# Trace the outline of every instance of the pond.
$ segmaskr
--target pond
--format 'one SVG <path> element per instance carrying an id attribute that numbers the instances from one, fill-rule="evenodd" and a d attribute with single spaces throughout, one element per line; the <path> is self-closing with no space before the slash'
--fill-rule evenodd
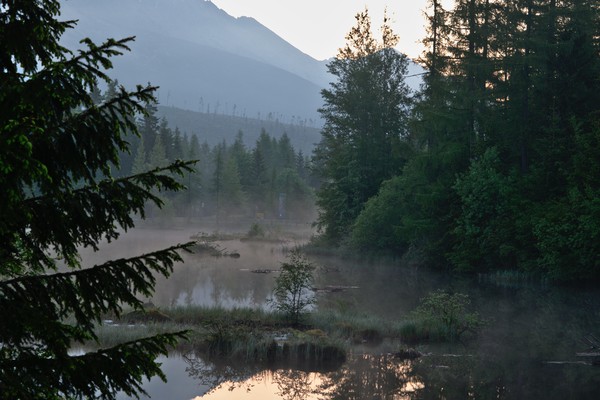
<path id="1" fill-rule="evenodd" d="M 389 319 L 400 319 L 416 307 L 426 294 L 437 289 L 466 293 L 472 300 L 471 307 L 489 322 L 477 337 L 463 343 L 441 344 L 422 344 L 416 347 L 424 356 L 411 361 L 394 358 L 393 348 L 355 347 L 342 367 L 330 371 L 229 363 L 225 360 L 204 360 L 195 354 L 173 354 L 161 361 L 169 383 L 155 380 L 146 383 L 145 388 L 153 399 L 235 399 L 239 398 L 256 399 L 450 399 L 461 398 L 530 399 L 597 398 L 600 388 L 600 367 L 590 365 L 590 359 L 576 354 L 588 351 L 590 335 L 600 336 L 600 291 L 591 289 L 560 288 L 533 283 L 511 285 L 474 278 L 456 277 L 394 262 L 353 262 L 332 257 L 314 259 L 320 266 L 316 286 L 343 286 L 347 290 L 319 292 L 317 308 L 331 308 L 361 314 L 372 314 Z M 177 266 L 172 278 L 159 280 L 155 296 L 149 300 L 158 306 L 197 304 L 203 305 L 264 307 L 277 273 L 263 273 L 278 268 L 288 249 L 303 242 L 299 240 L 282 243 L 257 243 L 234 240 L 219 242 L 221 248 L 239 253 L 241 258 L 185 256 L 185 264 Z M 128 234 L 99 253 L 85 255 L 86 260 L 98 262 L 109 255 L 133 255 L 187 240 L 194 231 L 189 229 L 171 230 L 139 229 Z"/>

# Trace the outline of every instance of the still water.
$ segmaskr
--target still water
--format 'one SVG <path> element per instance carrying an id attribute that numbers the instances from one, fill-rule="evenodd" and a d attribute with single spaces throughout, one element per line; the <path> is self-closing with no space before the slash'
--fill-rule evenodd
<path id="1" fill-rule="evenodd" d="M 323 287 L 328 285 L 352 287 L 345 291 L 319 294 L 317 307 L 337 309 L 355 313 L 372 314 L 391 319 L 402 318 L 419 304 L 419 300 L 429 292 L 438 289 L 467 293 L 472 301 L 472 308 L 489 321 L 478 337 L 467 342 L 446 345 L 426 344 L 417 347 L 425 356 L 413 361 L 399 360 L 381 349 L 355 348 L 345 364 L 333 371 L 319 371 L 269 368 L 257 365 L 238 365 L 222 361 L 206 361 L 192 354 L 173 354 L 161 360 L 168 384 L 156 379 L 146 383 L 145 389 L 153 399 L 490 399 L 600 399 L 600 367 L 586 364 L 589 359 L 578 357 L 576 353 L 589 351 L 589 345 L 585 340 L 590 334 L 600 338 L 600 290 L 561 288 L 538 285 L 502 285 L 471 278 L 458 278 L 395 262 L 357 263 L 336 258 L 314 259 L 320 266 L 316 285 Z M 211 258 L 188 254 L 170 278 L 159 280 L 152 302 L 158 306 L 196 304 L 207 305 L 264 307 L 271 290 L 275 273 L 253 273 L 254 270 L 276 270 L 284 259 L 286 250 L 303 242 L 299 239 L 281 243 L 253 243 L 234 240 L 219 242 L 220 248 L 240 253 L 240 258 Z M 107 257 L 134 255 L 188 240 L 195 231 L 188 229 L 173 230 L 137 229 L 98 253 L 83 255 L 89 262 L 99 262 Z"/>

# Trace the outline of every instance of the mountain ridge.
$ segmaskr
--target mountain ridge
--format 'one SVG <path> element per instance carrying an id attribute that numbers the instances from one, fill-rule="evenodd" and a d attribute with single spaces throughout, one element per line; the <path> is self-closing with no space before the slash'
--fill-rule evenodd
<path id="1" fill-rule="evenodd" d="M 149 82 L 160 87 L 158 95 L 163 105 L 201 111 L 211 111 L 226 105 L 250 116 L 258 116 L 270 113 L 286 117 L 299 116 L 316 122 L 320 117 L 316 111 L 321 105 L 320 91 L 329 81 L 323 64 L 298 50 L 254 19 L 249 17 L 234 18 L 209 1 L 199 0 L 105 0 L 101 2 L 85 0 L 62 1 L 62 18 L 79 20 L 76 29 L 68 32 L 62 43 L 71 48 L 80 48 L 79 39 L 87 36 L 98 42 L 108 37 L 120 38 L 135 35 L 137 40 L 130 46 L 133 51 L 114 59 L 114 69 L 109 74 L 127 86 Z"/>
<path id="2" fill-rule="evenodd" d="M 61 42 L 70 49 L 80 48 L 79 39 L 86 36 L 99 43 L 109 37 L 120 38 L 135 35 L 137 40 L 130 45 L 132 51 L 114 59 L 114 68 L 109 75 L 128 87 L 149 82 L 160 87 L 158 97 L 162 105 L 210 113 L 214 111 L 255 118 L 270 114 L 281 120 L 302 118 L 310 125 L 320 125 L 321 118 L 317 110 L 323 103 L 320 92 L 335 78 L 326 71 L 327 60 L 319 61 L 299 50 L 252 17 L 232 17 L 209 0 L 61 0 L 62 18 L 79 20 L 76 30 L 69 30 Z"/>

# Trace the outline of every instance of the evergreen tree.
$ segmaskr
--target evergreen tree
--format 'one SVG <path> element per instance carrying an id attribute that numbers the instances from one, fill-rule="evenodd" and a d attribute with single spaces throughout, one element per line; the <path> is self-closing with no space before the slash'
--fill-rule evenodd
<path id="1" fill-rule="evenodd" d="M 252 177 L 252 183 L 251 188 L 249 191 L 255 209 L 265 212 L 268 201 L 267 195 L 268 189 L 268 180 L 267 169 L 263 155 L 257 143 L 256 147 L 252 150 L 252 165 L 251 169 Z"/>
<path id="2" fill-rule="evenodd" d="M 293 168 L 296 160 L 296 156 L 290 140 L 288 135 L 284 132 L 280 138 L 277 144 L 277 149 L 278 157 L 277 168 Z"/>
<path id="3" fill-rule="evenodd" d="M 182 333 L 153 336 L 79 355 L 69 353 L 75 344 L 96 339 L 94 327 L 105 313 L 120 315 L 124 306 L 141 307 L 140 297 L 150 295 L 155 284 L 154 274 L 169 275 L 175 262 L 179 261 L 178 246 L 128 259 L 121 259 L 86 268 L 78 256 L 80 245 L 97 249 L 101 241 L 117 239 L 121 230 L 133 227 L 133 213 L 144 215 L 145 201 L 161 202 L 150 190 L 178 190 L 183 188 L 167 174 L 183 174 L 188 168 L 183 162 L 127 178 L 113 179 L 110 166 L 118 164 L 118 151 L 127 149 L 126 134 L 137 130 L 132 117 L 144 111 L 143 103 L 153 101 L 153 87 L 139 87 L 131 93 L 120 87 L 111 99 L 96 105 L 89 93 L 99 80 L 109 81 L 101 68 L 111 68 L 110 58 L 126 50 L 131 38 L 117 41 L 111 39 L 100 45 L 84 39 L 85 49 L 74 55 L 59 44 L 60 37 L 75 22 L 59 22 L 60 3 L 52 0 L 1 1 L 0 12 L 0 110 L 0 181 L 2 185 L 0 205 L 3 215 L 0 225 L 0 317 L 5 322 L 0 326 L 0 397 L 7 399 L 114 398 L 119 390 L 132 397 L 142 393 L 142 379 L 154 376 L 165 378 L 155 360 L 160 353 L 164 354 Z M 58 273 L 55 258 L 60 258 L 67 268 Z"/>
<path id="4" fill-rule="evenodd" d="M 176 127 L 173 136 L 173 141 L 172 152 L 170 161 L 172 161 L 184 159 L 185 149 L 186 145 L 184 140 L 178 127 Z"/>
<path id="5" fill-rule="evenodd" d="M 246 191 L 252 183 L 251 158 L 251 154 L 247 150 L 243 140 L 243 132 L 240 130 L 237 135 L 235 140 L 229 151 L 230 155 L 235 161 L 239 173 L 240 181 Z"/>
<path id="6" fill-rule="evenodd" d="M 104 96 L 101 91 L 98 85 L 93 85 L 91 90 L 90 97 L 92 99 L 93 103 L 97 105 L 104 101 Z"/>
<path id="7" fill-rule="evenodd" d="M 145 149 L 145 145 L 142 137 L 139 141 L 134 160 L 132 168 L 132 174 L 140 174 L 145 172 L 149 169 L 148 167 L 148 163 L 146 162 L 147 156 Z"/>
<path id="8" fill-rule="evenodd" d="M 308 164 L 302 151 L 303 150 L 299 150 L 295 157 L 295 168 L 300 178 L 306 182 L 308 182 Z"/>
<path id="9" fill-rule="evenodd" d="M 228 157 L 223 166 L 221 181 L 221 205 L 223 209 L 237 215 L 243 214 L 244 196 L 240 180 L 240 175 L 236 160 L 232 157 Z"/>
<path id="10" fill-rule="evenodd" d="M 195 159 L 199 157 L 201 153 L 199 140 L 197 136 L 198 135 L 193 134 L 191 137 L 189 144 L 188 153 L 188 158 L 191 159 Z"/>
<path id="11" fill-rule="evenodd" d="M 172 130 L 168 127 L 168 122 L 165 117 L 160 119 L 159 125 L 158 134 L 161 139 L 162 145 L 164 149 L 166 160 L 175 160 L 174 154 L 174 136 Z"/>
<path id="12" fill-rule="evenodd" d="M 118 89 L 120 85 L 117 79 L 109 79 L 107 82 L 107 88 L 106 92 L 104 96 L 104 100 L 110 100 L 116 97 L 117 95 Z"/>
<path id="13" fill-rule="evenodd" d="M 168 162 L 166 151 L 165 147 L 163 143 L 163 139 L 162 135 L 158 135 L 155 139 L 154 144 L 148 157 L 148 166 L 151 168 L 157 168 L 164 167 Z"/>
<path id="14" fill-rule="evenodd" d="M 271 169 L 275 167 L 275 147 L 273 145 L 272 139 L 263 127 L 259 137 L 257 140 L 255 147 L 259 151 L 261 156 L 264 163 L 265 168 L 270 171 Z"/>
<path id="15" fill-rule="evenodd" d="M 207 165 L 210 159 L 208 152 L 202 151 L 205 146 L 200 146 L 197 135 L 192 135 L 190 140 L 187 139 L 187 134 L 184 134 L 183 141 L 183 157 L 192 160 L 199 160 L 194 166 L 192 172 L 188 173 L 185 179 L 185 183 L 188 188 L 185 195 L 185 199 L 188 209 L 188 216 L 203 215 L 203 202 L 206 200 L 204 196 L 204 182 L 208 182 L 206 175 L 208 169 Z"/>
<path id="16" fill-rule="evenodd" d="M 214 150 L 214 163 L 215 167 L 212 182 L 212 190 L 214 198 L 217 220 L 217 226 L 219 223 L 219 216 L 222 211 L 221 207 L 223 198 L 223 174 L 225 162 L 224 148 L 224 144 L 217 146 Z"/>
<path id="17" fill-rule="evenodd" d="M 141 119 L 138 124 L 139 124 L 139 128 L 138 128 L 142 138 L 143 138 L 147 149 L 152 149 L 156 138 L 159 133 L 159 120 L 156 115 L 157 111 L 156 102 L 154 101 L 149 101 L 145 103 L 144 112 Z"/>
<path id="18" fill-rule="evenodd" d="M 399 40 L 391 31 L 384 19 L 383 38 L 378 44 L 370 31 L 370 19 L 366 10 L 356 16 L 357 24 L 346 37 L 348 43 L 328 65 L 328 71 L 338 79 L 322 92 L 325 105 L 319 110 L 325 121 L 322 138 L 315 151 L 315 167 L 323 182 L 317 194 L 317 203 L 320 209 L 318 225 L 328 239 L 337 242 L 349 233 L 349 229 L 369 198 L 377 194 L 381 182 L 400 172 L 404 159 L 407 112 L 409 100 L 409 90 L 404 81 L 407 65 L 406 57 L 391 48 Z"/>

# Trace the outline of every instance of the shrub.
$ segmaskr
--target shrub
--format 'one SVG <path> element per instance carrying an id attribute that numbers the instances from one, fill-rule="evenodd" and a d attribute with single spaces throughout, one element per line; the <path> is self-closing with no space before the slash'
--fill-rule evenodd
<path id="1" fill-rule="evenodd" d="M 427 332 L 430 339 L 451 340 L 457 340 L 462 335 L 467 332 L 475 333 L 483 326 L 484 322 L 476 312 L 468 312 L 467 309 L 470 303 L 470 299 L 466 294 L 460 293 L 455 293 L 451 294 L 443 290 L 439 290 L 429 294 L 421 300 L 421 304 L 413 313 L 421 328 L 413 327 L 415 331 L 421 330 Z"/>

